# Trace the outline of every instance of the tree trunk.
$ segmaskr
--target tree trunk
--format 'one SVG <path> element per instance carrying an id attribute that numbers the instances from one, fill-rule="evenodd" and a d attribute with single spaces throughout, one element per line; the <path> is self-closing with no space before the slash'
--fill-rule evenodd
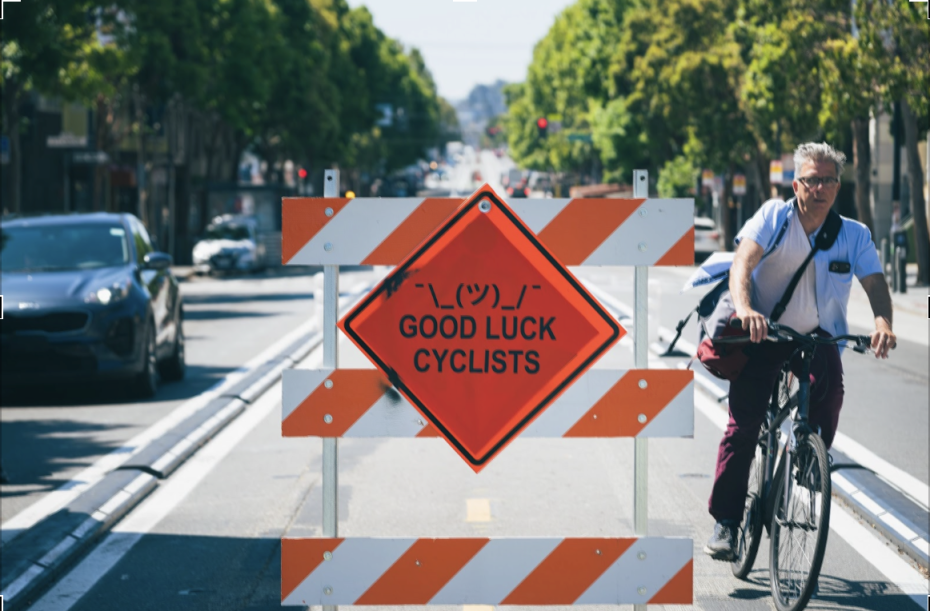
<path id="1" fill-rule="evenodd" d="M 769 166 L 769 158 L 762 152 L 757 143 L 754 155 L 760 183 L 761 192 L 759 206 L 771 197 L 771 190 L 772 186 L 770 181 Z"/>
<path id="2" fill-rule="evenodd" d="M 869 118 L 858 117 L 852 120 L 853 147 L 854 165 L 856 179 L 855 202 L 857 210 L 858 220 L 864 224 L 874 233 L 874 226 L 871 212 L 870 199 L 870 177 L 871 167 L 869 133 Z"/>
<path id="3" fill-rule="evenodd" d="M 919 154 L 917 138 L 918 134 L 917 119 L 906 100 L 902 100 L 901 105 L 905 136 L 905 143 L 910 191 L 910 207 L 914 222 L 915 230 L 916 259 L 918 265 L 917 284 L 921 286 L 927 286 L 930 279 L 930 233 L 928 229 L 927 217 L 923 192 L 923 170 Z"/>
<path id="4" fill-rule="evenodd" d="M 9 173 L 10 183 L 11 207 L 8 211 L 5 205 L 3 212 L 21 213 L 22 209 L 21 202 L 22 167 L 21 156 L 21 143 L 19 130 L 21 93 L 23 89 L 11 79 L 6 79 L 4 84 L 2 97 L 3 103 L 3 116 L 5 120 L 2 131 L 7 134 L 9 138 L 11 171 Z"/>
<path id="5" fill-rule="evenodd" d="M 718 205 L 720 205 L 724 238 L 724 248 L 728 251 L 733 249 L 733 239 L 735 236 L 735 230 L 733 220 L 733 215 L 731 211 L 730 204 L 732 197 L 732 183 L 735 170 L 735 165 L 730 162 L 724 181 L 722 198 Z"/>

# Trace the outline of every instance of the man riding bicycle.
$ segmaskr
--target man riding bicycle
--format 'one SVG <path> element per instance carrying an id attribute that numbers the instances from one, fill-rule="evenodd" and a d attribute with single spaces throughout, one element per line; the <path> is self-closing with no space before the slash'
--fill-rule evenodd
<path id="1" fill-rule="evenodd" d="M 838 192 L 845 156 L 825 143 L 800 144 L 794 155 L 796 178 L 791 182 L 796 196 L 787 202 L 777 199 L 768 200 L 744 226 L 735 240 L 738 245 L 730 271 L 729 287 L 736 314 L 753 345 L 747 349 L 748 361 L 729 389 L 729 422 L 719 447 L 714 484 L 709 501 L 709 512 L 717 522 L 704 551 L 714 559 L 732 561 L 736 557 L 738 532 L 744 509 L 750 468 L 770 395 L 782 367 L 798 347 L 792 342 L 763 342 L 767 336 L 766 322 L 794 276 L 814 247 L 814 240 L 832 208 Z M 846 311 L 854 275 L 867 293 L 875 319 L 875 331 L 871 333 L 871 347 L 877 358 L 886 358 L 894 343 L 891 298 L 868 227 L 845 217 L 834 244 L 825 250 L 817 250 L 805 269 L 778 322 L 805 334 L 812 332 L 829 337 L 847 333 Z M 810 423 L 829 449 L 835 435 L 844 394 L 840 350 L 836 345 L 821 345 L 816 349 L 811 367 Z"/>

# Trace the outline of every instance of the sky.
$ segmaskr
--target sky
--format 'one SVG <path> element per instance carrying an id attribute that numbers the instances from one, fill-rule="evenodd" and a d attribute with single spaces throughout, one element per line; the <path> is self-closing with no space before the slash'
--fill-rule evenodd
<path id="1" fill-rule="evenodd" d="M 466 1 L 442 0 L 347 0 L 351 7 L 366 5 L 372 14 L 375 25 L 389 37 L 399 40 L 407 46 L 419 48 L 436 83 L 439 95 L 452 102 L 464 99 L 475 85 L 492 83 L 499 79 L 509 82 L 523 81 L 532 58 L 533 47 L 549 30 L 559 13 L 572 4 L 575 0 L 488 0 Z"/>

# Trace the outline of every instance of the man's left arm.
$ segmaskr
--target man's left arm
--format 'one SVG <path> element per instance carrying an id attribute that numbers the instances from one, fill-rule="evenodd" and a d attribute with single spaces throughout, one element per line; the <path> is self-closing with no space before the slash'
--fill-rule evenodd
<path id="1" fill-rule="evenodd" d="M 876 358 L 887 358 L 889 352 L 896 344 L 896 337 L 892 330 L 892 301 L 886 280 L 882 273 L 875 273 L 860 279 L 860 283 L 868 296 L 875 320 L 875 330 L 871 335 L 871 346 Z"/>

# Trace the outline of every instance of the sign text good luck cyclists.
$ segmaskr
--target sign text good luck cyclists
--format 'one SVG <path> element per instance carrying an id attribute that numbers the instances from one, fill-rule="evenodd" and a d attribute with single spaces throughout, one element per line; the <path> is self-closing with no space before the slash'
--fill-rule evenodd
<path id="1" fill-rule="evenodd" d="M 340 322 L 340 327 L 452 446 L 477 472 L 626 332 L 581 285 L 568 270 L 551 255 L 532 232 L 488 186 L 471 196 Z"/>

